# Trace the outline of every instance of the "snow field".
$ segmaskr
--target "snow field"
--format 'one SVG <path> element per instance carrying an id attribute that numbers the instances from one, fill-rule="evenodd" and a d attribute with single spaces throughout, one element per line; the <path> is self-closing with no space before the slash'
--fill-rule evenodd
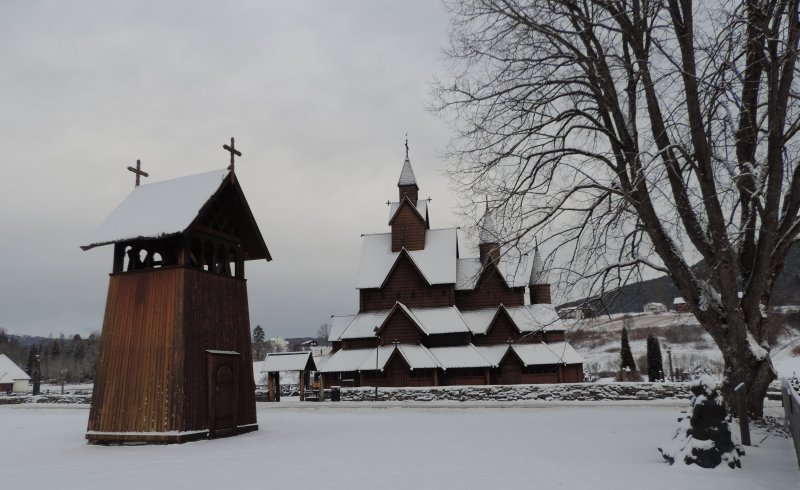
<path id="1" fill-rule="evenodd" d="M 35 405 L 0 406 L 0 468 L 3 488 L 16 489 L 45 487 L 95 489 L 312 488 L 335 489 L 493 489 L 516 488 L 648 490 L 665 489 L 800 489 L 800 476 L 790 439 L 768 436 L 756 429 L 752 436 L 758 447 L 748 448 L 741 470 L 711 470 L 664 463 L 656 448 L 671 439 L 681 408 L 673 401 L 593 404 L 547 403 L 521 405 L 449 404 L 405 407 L 401 404 L 259 403 L 258 411 L 260 431 L 226 439 L 162 446 L 89 446 L 83 440 L 88 414 L 87 408 L 42 407 Z M 773 403 L 768 410 L 773 415 L 781 412 Z"/>

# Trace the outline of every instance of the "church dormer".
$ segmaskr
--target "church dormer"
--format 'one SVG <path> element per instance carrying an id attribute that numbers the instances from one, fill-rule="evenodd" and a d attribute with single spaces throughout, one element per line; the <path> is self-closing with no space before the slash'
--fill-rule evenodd
<path id="1" fill-rule="evenodd" d="M 534 251 L 534 255 L 529 282 L 530 304 L 551 304 L 551 295 L 550 286 L 547 275 L 545 268 L 537 246 Z"/>
<path id="2" fill-rule="evenodd" d="M 491 212 L 487 207 L 481 225 L 479 239 L 479 254 L 481 264 L 486 264 L 490 262 L 498 262 L 500 258 L 500 249 L 498 237 L 495 227 L 493 217 Z"/>

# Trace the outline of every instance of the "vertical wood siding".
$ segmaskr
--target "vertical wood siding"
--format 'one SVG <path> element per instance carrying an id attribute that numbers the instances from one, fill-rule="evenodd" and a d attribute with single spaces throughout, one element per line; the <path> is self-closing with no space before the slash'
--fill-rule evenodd
<path id="1" fill-rule="evenodd" d="M 207 349 L 239 352 L 238 425 L 256 424 L 254 383 L 251 365 L 251 351 L 246 284 L 243 280 L 180 267 L 173 267 L 111 275 L 93 397 L 88 426 L 89 431 L 108 432 L 148 432 L 193 431 L 208 429 L 207 384 Z"/>
<path id="2" fill-rule="evenodd" d="M 89 431 L 118 432 L 162 432 L 180 429 L 180 393 L 174 390 L 174 379 L 180 376 L 182 359 L 180 345 L 181 299 L 174 291 L 181 289 L 183 269 L 173 268 L 115 275 L 110 277 L 107 302 L 88 427 Z"/>

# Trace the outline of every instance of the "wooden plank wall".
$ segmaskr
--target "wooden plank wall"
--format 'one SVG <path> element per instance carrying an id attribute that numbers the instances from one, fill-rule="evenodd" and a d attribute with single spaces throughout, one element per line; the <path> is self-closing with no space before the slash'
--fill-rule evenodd
<path id="1" fill-rule="evenodd" d="M 185 365 L 183 381 L 185 389 L 184 408 L 185 414 L 183 430 L 195 430 L 208 427 L 207 392 L 207 349 L 240 352 L 239 356 L 238 423 L 244 425 L 256 423 L 255 402 L 255 385 L 253 377 L 247 292 L 245 280 L 217 275 L 212 273 L 186 268 L 186 283 L 184 293 L 184 306 L 183 338 L 185 353 Z"/>
<path id="2" fill-rule="evenodd" d="M 88 426 L 89 431 L 118 432 L 162 432 L 178 429 L 178 422 L 181 417 L 179 395 L 175 389 L 175 381 L 181 377 L 181 339 L 179 335 L 180 297 L 174 293 L 181 290 L 182 269 L 174 268 L 111 275 L 91 408 Z"/>

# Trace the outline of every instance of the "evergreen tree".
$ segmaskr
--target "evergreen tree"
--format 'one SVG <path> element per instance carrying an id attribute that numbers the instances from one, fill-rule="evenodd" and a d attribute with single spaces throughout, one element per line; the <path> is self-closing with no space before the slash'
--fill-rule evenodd
<path id="1" fill-rule="evenodd" d="M 260 325 L 257 325 L 253 331 L 253 343 L 261 343 L 265 341 L 265 335 L 264 331 Z"/>
<path id="2" fill-rule="evenodd" d="M 663 364 L 659 341 L 653 333 L 649 333 L 647 340 L 647 374 L 650 381 L 663 380 Z"/>
<path id="3" fill-rule="evenodd" d="M 265 333 L 261 326 L 257 325 L 253 330 L 252 345 L 252 355 L 254 361 L 258 361 L 263 360 L 263 357 L 265 349 Z"/>
<path id="4" fill-rule="evenodd" d="M 38 355 L 38 350 L 36 345 L 32 345 L 29 350 L 26 363 L 26 372 L 28 375 L 32 375 L 37 353 Z"/>
<path id="5" fill-rule="evenodd" d="M 634 359 L 630 348 L 627 329 L 624 325 L 622 329 L 620 357 L 621 356 L 620 368 L 623 369 L 627 367 L 632 371 L 636 371 L 636 367 Z"/>

